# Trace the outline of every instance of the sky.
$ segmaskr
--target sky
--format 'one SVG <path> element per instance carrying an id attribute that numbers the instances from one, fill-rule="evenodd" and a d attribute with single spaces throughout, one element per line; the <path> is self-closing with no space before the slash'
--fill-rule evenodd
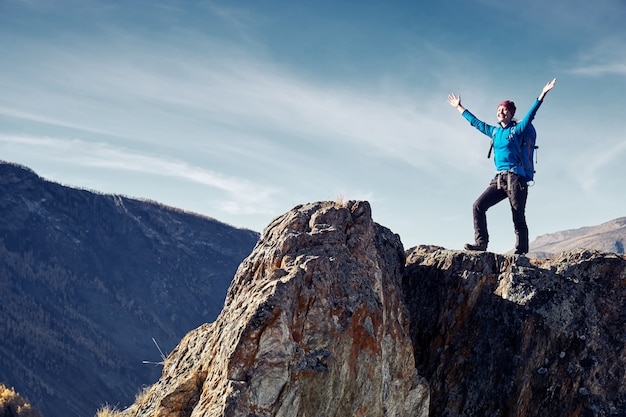
<path id="1" fill-rule="evenodd" d="M 427 243 L 457 250 L 473 240 L 472 205 L 494 175 L 493 159 L 486 159 L 490 139 L 473 129 L 446 100 L 449 93 L 461 94 L 462 104 L 483 121 L 496 125 L 496 105 L 506 98 L 515 101 L 521 119 L 549 80 L 557 78 L 556 86 L 545 98 L 534 122 L 538 133 L 535 184 L 530 188 L 526 213 L 531 241 L 542 234 L 600 224 L 625 215 L 626 139 L 623 128 L 626 79 L 626 4 L 621 0 L 428 1 L 170 0 L 0 0 L 0 160 L 25 165 L 46 179 L 69 186 L 154 201 L 216 219 L 236 227 L 262 232 L 273 219 L 300 204 L 319 201 L 366 200 L 371 204 L 373 220 L 399 234 L 405 248 Z M 507 200 L 488 210 L 489 250 L 502 253 L 513 249 L 515 237 Z"/>

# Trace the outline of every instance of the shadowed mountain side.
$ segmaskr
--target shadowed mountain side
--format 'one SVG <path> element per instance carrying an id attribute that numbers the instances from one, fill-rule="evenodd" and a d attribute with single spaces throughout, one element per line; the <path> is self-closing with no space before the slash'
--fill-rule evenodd
<path id="1" fill-rule="evenodd" d="M 0 306 L 0 381 L 16 388 L 46 417 L 91 416 L 104 403 L 124 405 L 130 404 L 141 387 L 158 380 L 160 367 L 143 364 L 143 360 L 160 361 L 160 354 L 151 339 L 155 338 L 166 353 L 172 350 L 185 333 L 204 322 L 214 320 L 223 306 L 226 291 L 239 264 L 250 252 L 259 237 L 255 232 L 237 229 L 212 219 L 150 202 L 70 188 L 42 179 L 29 169 L 4 162 L 0 166 Z"/>

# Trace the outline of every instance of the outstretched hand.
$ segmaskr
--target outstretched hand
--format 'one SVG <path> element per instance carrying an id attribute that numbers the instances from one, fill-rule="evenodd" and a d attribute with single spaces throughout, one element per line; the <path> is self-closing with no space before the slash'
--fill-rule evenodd
<path id="1" fill-rule="evenodd" d="M 540 95 L 539 98 L 540 101 L 543 100 L 543 99 L 548 92 L 555 86 L 556 82 L 556 78 L 553 79 L 553 80 L 549 82 L 544 86 Z"/>
<path id="2" fill-rule="evenodd" d="M 448 95 L 448 101 L 451 106 L 454 107 L 462 113 L 465 109 L 462 105 L 461 102 L 461 97 L 459 94 L 458 96 L 453 93 L 452 93 Z"/>
<path id="3" fill-rule="evenodd" d="M 449 102 L 451 106 L 455 107 L 455 108 L 461 104 L 461 99 L 460 95 L 457 96 L 453 93 L 452 93 L 448 95 L 448 102 Z"/>

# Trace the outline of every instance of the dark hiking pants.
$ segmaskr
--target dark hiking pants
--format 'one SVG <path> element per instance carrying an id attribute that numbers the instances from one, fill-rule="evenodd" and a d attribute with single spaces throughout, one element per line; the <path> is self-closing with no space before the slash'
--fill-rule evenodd
<path id="1" fill-rule="evenodd" d="M 488 209 L 503 200 L 508 198 L 511 208 L 514 227 L 516 236 L 515 253 L 527 253 L 529 248 L 528 235 L 528 230 L 525 217 L 525 208 L 527 200 L 528 191 L 528 187 L 524 178 L 517 174 L 509 172 L 500 172 L 496 176 L 490 183 L 486 190 L 480 195 L 473 205 L 473 213 L 475 237 L 475 243 L 481 245 L 487 245 L 489 240 L 486 213 Z"/>

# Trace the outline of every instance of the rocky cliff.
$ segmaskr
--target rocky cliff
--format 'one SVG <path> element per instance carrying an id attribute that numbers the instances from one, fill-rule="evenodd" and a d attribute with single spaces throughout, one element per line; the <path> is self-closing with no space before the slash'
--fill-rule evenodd
<path id="1" fill-rule="evenodd" d="M 251 255 L 240 266 L 227 295 L 225 306 L 215 322 L 203 325 L 187 334 L 166 361 L 161 378 L 136 403 L 121 413 L 125 416 L 316 416 L 519 417 L 626 416 L 626 260 L 614 254 L 580 250 L 562 254 L 550 260 L 531 260 L 487 253 L 467 253 L 423 246 L 404 251 L 399 237 L 373 221 L 367 202 L 325 203 L 298 206 L 269 225 Z"/>
<path id="2" fill-rule="evenodd" d="M 133 406 L 123 414 L 129 416 L 407 416 L 422 415 L 428 407 L 428 386 L 416 372 L 406 310 L 401 290 L 404 253 L 398 236 L 373 223 L 368 203 L 349 203 L 342 207 L 330 202 L 300 206 L 278 219 L 268 227 L 253 252 L 241 265 L 229 290 L 224 309 L 216 321 L 202 326 L 187 335 L 166 361 L 161 379 Z"/>
<path id="3" fill-rule="evenodd" d="M 404 289 L 410 316 L 410 326 L 418 372 L 429 381 L 431 388 L 431 416 L 494 416 L 521 417 L 626 416 L 626 260 L 615 254 L 584 250 L 565 252 L 549 260 L 518 259 L 489 253 L 465 253 L 430 247 L 417 247 L 408 252 Z"/>

